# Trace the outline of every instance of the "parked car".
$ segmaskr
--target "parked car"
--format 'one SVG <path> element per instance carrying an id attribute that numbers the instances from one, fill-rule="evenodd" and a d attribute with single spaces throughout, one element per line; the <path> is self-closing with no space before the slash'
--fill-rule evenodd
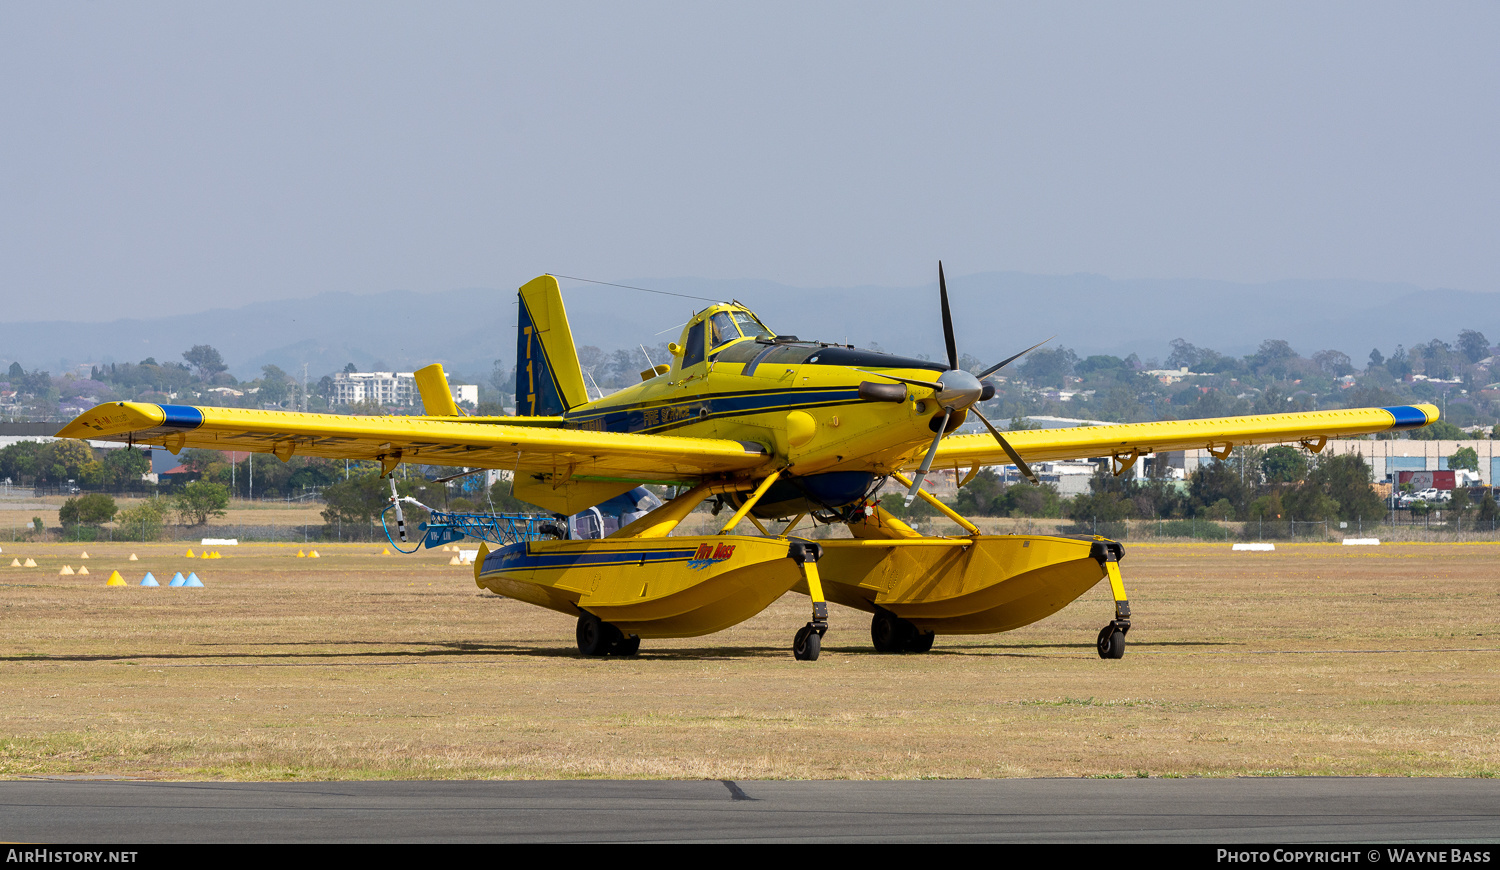
<path id="1" fill-rule="evenodd" d="M 1394 503 L 1395 509 L 1410 509 L 1415 502 L 1421 502 L 1430 506 L 1445 504 L 1451 500 L 1451 492 L 1430 488 L 1419 491 L 1399 494 L 1395 497 Z"/>

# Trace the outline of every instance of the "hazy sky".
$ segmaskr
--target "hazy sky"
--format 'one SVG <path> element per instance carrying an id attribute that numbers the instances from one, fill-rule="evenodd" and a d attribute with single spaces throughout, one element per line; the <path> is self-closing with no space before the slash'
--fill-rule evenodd
<path id="1" fill-rule="evenodd" d="M 611 280 L 680 276 L 768 279 L 800 286 L 911 285 L 931 280 L 940 256 L 954 275 L 992 270 L 1265 281 L 1286 278 L 1353 278 L 1500 291 L 1500 4 L 1265 3 L 562 3 L 10 3 L 0 6 L 0 320 L 102 319 L 321 293 L 515 286 L 544 271 Z"/>

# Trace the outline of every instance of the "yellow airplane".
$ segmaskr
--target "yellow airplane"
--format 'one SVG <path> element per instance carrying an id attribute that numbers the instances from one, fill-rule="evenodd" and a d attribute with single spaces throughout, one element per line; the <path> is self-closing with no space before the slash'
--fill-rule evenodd
<path id="1" fill-rule="evenodd" d="M 1438 419 L 1437 407 L 1418 405 L 1000 433 L 978 410 L 994 389 L 983 381 L 1021 354 L 974 375 L 960 367 L 941 263 L 940 292 L 947 360 L 930 362 L 776 334 L 739 302 L 712 305 L 693 316 L 671 348 L 672 361 L 641 372 L 641 383 L 589 401 L 556 277 L 545 274 L 519 289 L 517 417 L 461 417 L 439 364 L 415 373 L 427 417 L 369 417 L 121 402 L 99 405 L 65 426 L 58 436 L 165 446 L 174 453 L 186 447 L 379 461 L 388 476 L 402 463 L 510 470 L 517 498 L 563 515 L 625 501 L 627 512 L 641 506 L 630 495 L 645 483 L 677 487 L 677 495 L 600 538 L 531 541 L 491 550 L 483 544 L 473 567 L 479 587 L 577 618 L 577 646 L 585 655 L 634 654 L 643 638 L 702 636 L 747 620 L 791 590 L 811 597 L 811 618 L 792 639 L 796 659 L 816 660 L 829 625 L 827 601 L 870 613 L 872 644 L 882 652 L 924 652 L 938 635 L 1004 632 L 1050 616 L 1107 577 L 1116 603 L 1115 617 L 1097 634 L 1099 656 L 1119 659 L 1130 624 L 1129 604 L 1118 567 L 1122 546 L 1099 536 L 987 535 L 920 487 L 931 468 L 955 469 L 967 484 L 983 466 L 1010 462 L 1035 483 L 1028 461 L 1108 457 L 1118 475 L 1146 453 L 1205 448 L 1224 458 L 1235 445 L 1298 442 L 1317 452 L 1330 437 L 1422 427 Z M 891 477 L 965 529 L 963 536 L 922 536 L 880 507 L 876 492 Z M 715 535 L 673 535 L 680 522 L 706 500 L 731 513 Z M 850 536 L 813 542 L 793 532 L 807 518 L 846 526 Z M 972 414 L 990 434 L 950 435 Z M 759 534 L 732 533 L 747 518 Z"/>

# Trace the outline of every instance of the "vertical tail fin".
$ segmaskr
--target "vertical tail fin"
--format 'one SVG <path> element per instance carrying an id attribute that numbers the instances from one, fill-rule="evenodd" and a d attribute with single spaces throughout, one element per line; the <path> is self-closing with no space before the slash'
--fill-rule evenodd
<path id="1" fill-rule="evenodd" d="M 557 281 L 554 277 L 545 274 L 520 288 L 519 300 L 516 390 L 517 414 L 523 416 L 557 416 L 588 401 L 581 370 Z"/>

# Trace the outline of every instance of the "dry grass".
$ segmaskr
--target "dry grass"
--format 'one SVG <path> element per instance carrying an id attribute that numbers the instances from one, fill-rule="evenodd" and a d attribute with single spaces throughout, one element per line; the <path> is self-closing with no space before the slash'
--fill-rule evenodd
<path id="1" fill-rule="evenodd" d="M 1226 545 L 1129 545 L 1123 568 L 1137 618 L 1126 659 L 1105 663 L 1092 652 L 1093 636 L 1112 613 L 1106 586 L 1040 624 L 999 636 L 940 639 L 929 656 L 882 656 L 870 651 L 867 616 L 837 607 L 821 661 L 798 664 L 789 653 L 791 635 L 808 616 L 807 599 L 792 595 L 742 626 L 706 638 L 648 642 L 637 660 L 584 660 L 574 653 L 572 620 L 475 589 L 468 569 L 447 565 L 447 554 L 381 557 L 372 545 L 319 546 L 323 559 L 295 559 L 296 545 L 224 547 L 225 559 L 188 561 L 180 545 L 5 545 L 0 570 L 5 640 L 0 645 L 0 776 L 101 773 L 171 779 L 664 777 L 669 778 L 864 778 L 1294 774 L 1491 776 L 1500 771 L 1500 669 L 1496 545 L 1403 545 L 1353 549 L 1327 545 L 1280 545 L 1277 553 L 1231 553 Z M 207 589 L 105 588 L 111 567 L 135 583 L 149 569 L 164 583 L 175 570 L 197 570 Z M 91 575 L 58 577 L 88 547 Z M 5 568 L 14 555 L 35 557 L 38 569 Z"/>
<path id="2" fill-rule="evenodd" d="M 224 517 L 214 518 L 207 532 L 216 536 L 225 530 L 243 525 L 284 527 L 289 535 L 294 530 L 300 537 L 302 525 L 309 526 L 315 535 L 324 524 L 322 514 L 323 504 L 232 499 Z M 23 535 L 34 517 L 40 517 L 47 529 L 56 530 L 60 524 L 59 511 L 67 496 L 35 496 L 14 494 L 8 499 L 0 501 L 0 547 L 4 547 Z M 122 510 L 138 505 L 142 499 L 126 496 L 115 496 L 116 505 Z M 205 530 L 173 527 L 173 534 L 180 532 L 191 535 Z M 118 536 L 129 534 L 118 529 L 117 524 L 112 523 L 105 527 Z"/>

